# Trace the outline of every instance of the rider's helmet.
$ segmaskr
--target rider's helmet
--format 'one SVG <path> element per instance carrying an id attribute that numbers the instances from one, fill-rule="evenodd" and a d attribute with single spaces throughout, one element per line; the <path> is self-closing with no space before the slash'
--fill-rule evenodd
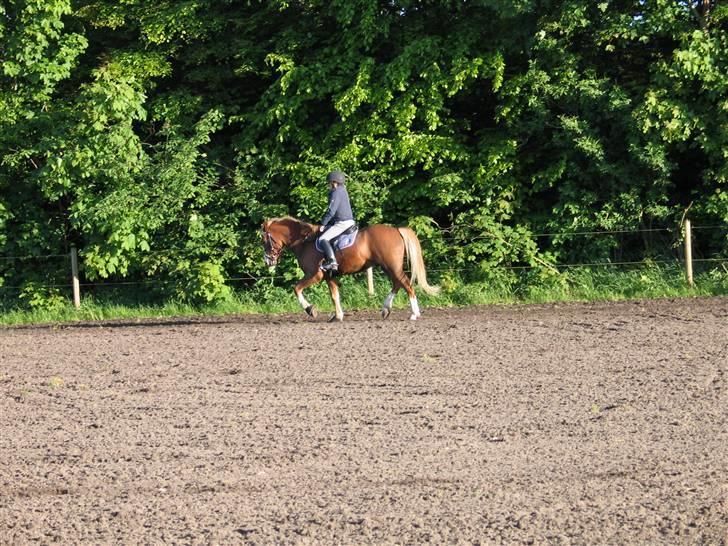
<path id="1" fill-rule="evenodd" d="M 346 176 L 343 172 L 339 171 L 333 171 L 328 174 L 327 179 L 327 183 L 336 182 L 341 185 L 345 185 Z"/>

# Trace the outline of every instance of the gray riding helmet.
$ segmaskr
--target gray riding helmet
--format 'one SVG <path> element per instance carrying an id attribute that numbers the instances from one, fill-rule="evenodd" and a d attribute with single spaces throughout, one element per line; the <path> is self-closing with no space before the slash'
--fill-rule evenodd
<path id="1" fill-rule="evenodd" d="M 339 171 L 333 171 L 328 174 L 327 179 L 327 183 L 336 182 L 342 185 L 345 185 L 346 176 L 343 172 Z"/>

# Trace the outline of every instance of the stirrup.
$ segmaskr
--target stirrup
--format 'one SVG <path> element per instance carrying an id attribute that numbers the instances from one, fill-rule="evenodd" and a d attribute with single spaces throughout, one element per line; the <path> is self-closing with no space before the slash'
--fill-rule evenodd
<path id="1" fill-rule="evenodd" d="M 338 264 L 335 260 L 330 262 L 325 262 L 321 264 L 320 269 L 323 271 L 337 271 L 338 269 Z"/>

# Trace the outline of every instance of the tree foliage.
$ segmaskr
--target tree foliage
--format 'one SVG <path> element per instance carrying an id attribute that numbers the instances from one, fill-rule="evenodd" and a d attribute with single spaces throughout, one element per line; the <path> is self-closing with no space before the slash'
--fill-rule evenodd
<path id="1" fill-rule="evenodd" d="M 335 0 L 331 1 L 135 0 L 20 0 L 0 5 L 0 256 L 64 254 L 72 244 L 80 249 L 86 279 L 169 280 L 167 295 L 201 302 L 226 296 L 225 277 L 263 272 L 256 233 L 263 217 L 286 213 L 317 221 L 325 210 L 325 173 L 334 168 L 348 172 L 355 213 L 361 222 L 409 223 L 420 233 L 430 258 L 492 276 L 499 265 L 534 265 L 547 275 L 554 260 L 612 260 L 622 252 L 652 253 L 654 240 L 607 237 L 576 241 L 569 232 L 676 226 L 685 213 L 708 222 L 728 222 L 728 4 L 719 0 L 518 0 Z M 8 259 L 0 264 L 0 283 L 31 288 L 57 278 L 63 270 Z M 705 252 L 726 252 L 726 236 L 715 238 Z"/>

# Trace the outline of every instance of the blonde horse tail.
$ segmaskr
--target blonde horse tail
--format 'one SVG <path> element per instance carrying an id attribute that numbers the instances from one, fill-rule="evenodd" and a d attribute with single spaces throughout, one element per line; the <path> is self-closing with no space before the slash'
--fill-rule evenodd
<path id="1" fill-rule="evenodd" d="M 405 251 L 411 267 L 411 282 L 414 286 L 415 282 L 428 294 L 433 295 L 438 294 L 441 289 L 437 286 L 432 286 L 428 284 L 426 276 L 426 271 L 420 243 L 416 235 L 412 229 L 408 228 L 397 228 L 404 241 L 405 245 Z"/>

